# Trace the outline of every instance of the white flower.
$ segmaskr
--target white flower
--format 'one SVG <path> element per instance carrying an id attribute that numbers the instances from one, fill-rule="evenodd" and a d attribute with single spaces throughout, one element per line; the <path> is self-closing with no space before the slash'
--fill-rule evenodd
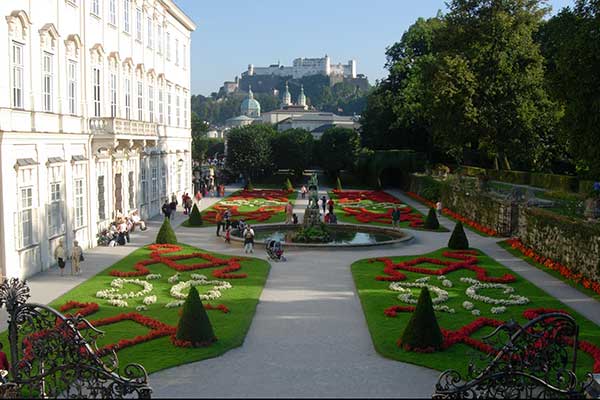
<path id="1" fill-rule="evenodd" d="M 128 279 L 116 278 L 110 284 L 111 288 L 99 291 L 96 293 L 96 297 L 100 298 L 107 299 L 109 304 L 119 307 L 127 307 L 127 302 L 124 300 L 147 296 L 153 289 L 153 285 L 149 282 L 138 279 Z M 125 283 L 135 284 L 143 287 L 143 289 L 137 292 L 130 291 L 129 293 L 118 293 Z"/>
<path id="2" fill-rule="evenodd" d="M 179 281 L 179 273 L 177 273 L 172 276 L 168 278 L 168 282 L 171 283 L 175 283 Z"/>
<path id="3" fill-rule="evenodd" d="M 523 305 L 528 303 L 529 299 L 523 296 L 511 294 L 509 295 L 508 299 L 500 299 L 492 298 L 487 296 L 479 295 L 476 291 L 483 289 L 502 289 L 505 294 L 513 293 L 515 289 L 505 284 L 497 283 L 484 283 L 471 278 L 464 277 L 460 279 L 463 282 L 471 284 L 466 290 L 465 292 L 468 297 L 474 300 L 483 302 L 488 304 L 508 306 L 509 305 Z"/>
<path id="4" fill-rule="evenodd" d="M 143 303 L 146 305 L 150 305 L 156 303 L 157 299 L 157 297 L 156 295 L 152 295 L 152 296 L 145 297 L 143 300 Z"/>
<path id="5" fill-rule="evenodd" d="M 498 307 L 495 307 L 491 308 L 491 313 L 494 314 L 500 314 L 505 312 L 506 311 L 506 307 L 502 306 Z"/>
<path id="6" fill-rule="evenodd" d="M 442 281 L 442 285 L 445 287 L 449 287 L 449 288 L 453 287 L 453 283 L 450 280 L 446 279 Z"/>
<path id="7" fill-rule="evenodd" d="M 136 311 L 140 312 L 142 311 L 146 311 L 149 309 L 144 305 L 140 305 L 136 307 Z"/>
<path id="8" fill-rule="evenodd" d="M 441 275 L 436 279 L 441 280 L 445 280 L 446 278 L 446 276 L 445 275 Z"/>
<path id="9" fill-rule="evenodd" d="M 430 277 L 428 276 L 420 278 L 419 278 L 415 280 L 415 282 L 420 283 L 424 283 L 429 281 L 430 279 Z"/>
<path id="10" fill-rule="evenodd" d="M 465 308 L 467 310 L 472 310 L 474 308 L 474 304 L 468 301 L 464 301 L 462 304 L 463 308 Z"/>
<path id="11" fill-rule="evenodd" d="M 108 299 L 108 304 L 112 305 L 116 307 L 125 308 L 123 307 L 128 307 L 128 305 L 127 301 L 120 300 L 116 299 L 110 299 L 109 301 Z"/>
<path id="12" fill-rule="evenodd" d="M 412 292 L 409 288 L 421 288 L 426 287 L 437 296 L 431 299 L 434 305 L 444 302 L 448 300 L 448 292 L 436 286 L 431 285 L 426 283 L 418 282 L 410 283 L 412 282 L 392 282 L 389 287 L 391 290 L 396 291 L 401 293 L 398 297 L 398 299 L 404 302 L 411 304 L 417 304 L 418 300 L 415 297 Z"/>
<path id="13" fill-rule="evenodd" d="M 194 280 L 208 280 L 208 278 L 204 275 L 192 273 L 190 276 L 191 279 Z"/>
<path id="14" fill-rule="evenodd" d="M 160 280 L 162 277 L 162 275 L 160 274 L 150 274 L 146 276 L 146 280 Z"/>
<path id="15" fill-rule="evenodd" d="M 182 306 L 184 303 L 184 301 L 182 300 L 178 300 L 176 301 L 172 301 L 166 304 L 165 307 L 168 308 L 174 308 Z"/>
<path id="16" fill-rule="evenodd" d="M 171 287 L 170 293 L 172 297 L 183 300 L 187 298 L 187 294 L 182 292 L 187 289 L 188 289 L 192 286 L 207 286 L 214 285 L 206 294 L 200 294 L 200 300 L 214 300 L 221 297 L 221 290 L 231 289 L 232 285 L 228 281 L 208 280 L 203 279 L 201 280 L 190 280 L 181 282 L 176 284 Z"/>
<path id="17" fill-rule="evenodd" d="M 434 305 L 433 308 L 434 310 L 443 312 L 447 312 L 453 314 L 455 313 L 455 309 L 451 308 L 446 305 Z"/>
<path id="18" fill-rule="evenodd" d="M 476 309 L 475 309 L 471 311 L 472 315 L 476 316 L 480 316 L 481 312 L 480 314 L 480 310 Z"/>

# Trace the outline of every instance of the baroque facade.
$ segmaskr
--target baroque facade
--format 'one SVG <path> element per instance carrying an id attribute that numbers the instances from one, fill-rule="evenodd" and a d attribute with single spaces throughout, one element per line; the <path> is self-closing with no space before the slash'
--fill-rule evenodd
<path id="1" fill-rule="evenodd" d="M 190 36 L 196 25 L 170 0 L 5 0 L 0 3 L 0 14 L 6 17 L 0 24 L 0 52 L 8 56 L 0 68 L 0 124 L 0 243 L 0 261 L 2 276 L 26 278 L 55 264 L 53 252 L 61 238 L 69 252 L 75 239 L 84 249 L 97 245 L 97 233 L 110 224 L 119 213 L 127 214 L 137 209 L 144 219 L 159 214 L 162 201 L 172 193 L 180 194 L 191 189 L 190 79 Z"/>

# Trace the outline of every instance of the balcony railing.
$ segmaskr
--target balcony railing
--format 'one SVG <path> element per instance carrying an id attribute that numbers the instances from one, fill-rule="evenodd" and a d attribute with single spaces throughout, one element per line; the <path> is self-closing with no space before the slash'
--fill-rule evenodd
<path id="1" fill-rule="evenodd" d="M 158 133 L 157 123 L 141 121 L 121 119 L 117 118 L 106 117 L 104 118 L 90 118 L 89 123 L 90 131 L 95 134 L 129 135 L 140 136 L 156 136 Z"/>

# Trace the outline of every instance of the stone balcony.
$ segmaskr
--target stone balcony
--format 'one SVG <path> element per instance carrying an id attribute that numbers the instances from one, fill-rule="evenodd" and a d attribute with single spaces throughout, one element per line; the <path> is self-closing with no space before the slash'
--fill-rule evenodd
<path id="1" fill-rule="evenodd" d="M 89 127 L 92 134 L 108 135 L 134 137 L 156 137 L 158 134 L 158 123 L 107 117 L 102 118 L 90 118 L 89 123 Z"/>

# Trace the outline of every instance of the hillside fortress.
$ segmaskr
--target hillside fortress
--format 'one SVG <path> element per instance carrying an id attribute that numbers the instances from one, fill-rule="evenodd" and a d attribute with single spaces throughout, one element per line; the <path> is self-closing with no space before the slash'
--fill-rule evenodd
<path id="1" fill-rule="evenodd" d="M 246 71 L 242 73 L 242 77 L 261 75 L 273 75 L 283 77 L 291 77 L 294 79 L 299 79 L 306 76 L 317 75 L 321 75 L 330 76 L 335 75 L 353 79 L 357 78 L 357 65 L 356 60 L 349 60 L 347 64 L 332 64 L 329 55 L 322 58 L 297 58 L 293 60 L 293 66 L 284 66 L 279 63 L 271 65 L 267 67 L 256 67 L 251 63 Z"/>

